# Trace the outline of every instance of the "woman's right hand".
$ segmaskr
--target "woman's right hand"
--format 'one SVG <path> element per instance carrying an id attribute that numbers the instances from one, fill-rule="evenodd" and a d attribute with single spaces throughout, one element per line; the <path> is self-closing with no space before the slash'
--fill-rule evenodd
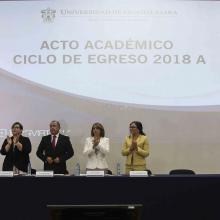
<path id="1" fill-rule="evenodd" d="M 7 137 L 7 141 L 8 145 L 11 145 L 12 144 L 12 140 L 8 135 Z"/>
<path id="2" fill-rule="evenodd" d="M 7 137 L 7 145 L 5 147 L 5 151 L 8 152 L 10 148 L 12 143 L 12 139 L 8 136 Z"/>
<path id="3" fill-rule="evenodd" d="M 100 140 L 99 138 L 95 138 L 94 136 L 93 144 L 93 148 L 97 148 L 95 147 L 99 144 Z"/>
<path id="4" fill-rule="evenodd" d="M 137 141 L 136 140 L 132 140 L 132 143 L 130 149 L 131 152 L 135 151 L 137 148 Z"/>

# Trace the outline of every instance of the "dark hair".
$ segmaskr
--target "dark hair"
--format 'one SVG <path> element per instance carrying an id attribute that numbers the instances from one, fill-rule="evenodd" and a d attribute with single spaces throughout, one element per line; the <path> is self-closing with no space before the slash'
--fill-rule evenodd
<path id="1" fill-rule="evenodd" d="M 94 137 L 94 134 L 93 129 L 96 128 L 100 130 L 100 136 L 103 137 L 105 136 L 105 131 L 103 125 L 100 123 L 97 122 L 93 124 L 92 127 L 91 132 L 91 136 Z"/>
<path id="2" fill-rule="evenodd" d="M 23 125 L 19 122 L 14 122 L 11 127 L 12 129 L 17 125 L 19 125 L 20 129 L 23 130 Z"/>
<path id="3" fill-rule="evenodd" d="M 50 123 L 50 124 L 53 123 L 58 123 L 56 124 L 60 127 L 58 128 L 62 127 L 60 126 L 60 122 L 56 120 L 52 120 Z"/>
<path id="4" fill-rule="evenodd" d="M 137 121 L 132 121 L 134 122 L 131 122 L 129 126 L 132 126 L 130 125 L 135 124 L 137 128 L 138 129 L 140 134 L 142 135 L 146 135 L 143 131 L 143 127 L 141 122 Z"/>

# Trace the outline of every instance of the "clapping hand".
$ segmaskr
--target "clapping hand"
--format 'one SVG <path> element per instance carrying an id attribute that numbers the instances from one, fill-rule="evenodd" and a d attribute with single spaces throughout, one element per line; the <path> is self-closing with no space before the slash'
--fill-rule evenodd
<path id="1" fill-rule="evenodd" d="M 5 151 L 8 152 L 12 144 L 12 140 L 8 135 L 7 137 L 7 145 L 5 147 Z"/>
<path id="2" fill-rule="evenodd" d="M 97 148 L 95 147 L 99 144 L 100 140 L 99 139 L 94 137 L 93 144 L 93 148 Z"/>
<path id="3" fill-rule="evenodd" d="M 94 148 L 96 155 L 98 153 L 99 149 L 98 145 L 100 141 L 100 139 L 96 137 L 94 137 L 93 144 L 93 150 Z"/>
<path id="4" fill-rule="evenodd" d="M 130 148 L 130 152 L 131 150 L 132 152 L 136 150 L 137 148 L 137 141 L 133 139 L 132 138 L 132 143 Z"/>
<path id="5" fill-rule="evenodd" d="M 7 142 L 10 146 L 12 144 L 12 140 L 8 135 L 7 137 Z"/>

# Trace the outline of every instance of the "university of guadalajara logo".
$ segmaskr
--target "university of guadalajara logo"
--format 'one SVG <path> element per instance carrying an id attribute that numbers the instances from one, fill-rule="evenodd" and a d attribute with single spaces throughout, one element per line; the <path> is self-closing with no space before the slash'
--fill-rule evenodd
<path id="1" fill-rule="evenodd" d="M 41 10 L 41 16 L 42 14 L 41 18 L 42 17 L 44 23 L 50 23 L 54 22 L 54 21 L 56 14 L 56 10 L 50 9 L 52 8 L 46 8 L 48 9 Z"/>

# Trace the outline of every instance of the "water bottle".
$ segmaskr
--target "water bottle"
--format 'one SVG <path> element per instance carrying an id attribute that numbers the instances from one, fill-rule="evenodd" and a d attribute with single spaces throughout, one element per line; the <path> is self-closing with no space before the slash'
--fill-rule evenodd
<path id="1" fill-rule="evenodd" d="M 80 176 L 80 165 L 81 164 L 77 163 L 75 169 L 75 176 Z"/>
<path id="2" fill-rule="evenodd" d="M 121 167 L 120 163 L 117 163 L 116 168 L 117 176 L 120 176 L 121 174 Z"/>
<path id="3" fill-rule="evenodd" d="M 27 175 L 30 176 L 31 176 L 31 163 L 29 161 L 27 169 Z"/>

